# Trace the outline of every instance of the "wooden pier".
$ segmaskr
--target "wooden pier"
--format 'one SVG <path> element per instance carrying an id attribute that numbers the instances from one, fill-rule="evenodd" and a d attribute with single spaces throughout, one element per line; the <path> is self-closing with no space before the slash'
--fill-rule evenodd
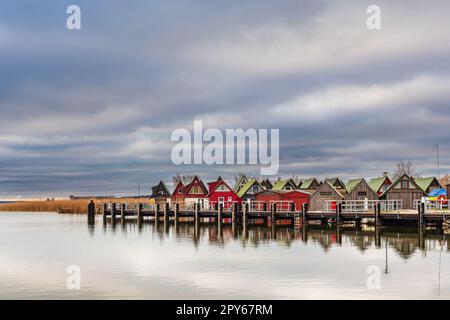
<path id="1" fill-rule="evenodd" d="M 151 205 L 139 203 L 106 203 L 102 204 L 103 221 L 111 220 L 112 224 L 118 221 L 123 222 L 127 219 L 136 219 L 139 223 L 146 219 L 153 219 L 157 222 L 161 220 L 178 222 L 182 221 L 200 223 L 207 222 L 251 224 L 255 221 L 262 221 L 273 226 L 283 222 L 295 225 L 303 225 L 313 221 L 319 222 L 323 224 L 334 224 L 339 225 L 349 223 L 359 224 L 366 222 L 379 226 L 386 225 L 416 225 L 420 227 L 431 225 L 441 228 L 449 223 L 450 211 L 446 208 L 437 208 L 425 203 L 417 204 L 417 210 L 401 210 L 401 203 L 392 201 L 375 201 L 362 203 L 357 201 L 342 201 L 330 206 L 325 202 L 322 211 L 308 211 L 308 205 L 304 204 L 301 208 L 296 208 L 293 204 L 278 207 L 276 203 L 269 205 L 255 205 L 251 203 L 213 204 L 202 208 L 199 204 L 195 204 L 189 208 L 180 208 L 179 204 Z M 88 215 L 92 220 L 95 215 L 95 205 L 91 202 L 88 209 Z"/>

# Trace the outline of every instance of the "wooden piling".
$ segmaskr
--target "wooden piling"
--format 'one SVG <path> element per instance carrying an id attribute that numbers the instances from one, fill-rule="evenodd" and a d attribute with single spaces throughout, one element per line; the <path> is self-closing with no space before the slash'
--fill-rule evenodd
<path id="1" fill-rule="evenodd" d="M 106 223 L 107 215 L 107 206 L 109 206 L 105 203 L 103 203 L 102 208 L 102 214 L 103 222 Z"/>
<path id="2" fill-rule="evenodd" d="M 116 204 L 114 203 L 112 203 L 111 212 L 111 220 L 114 225 L 116 222 Z"/>
<path id="3" fill-rule="evenodd" d="M 137 213 L 138 223 L 142 223 L 143 219 L 142 210 L 142 205 L 140 202 L 137 207 Z"/>
<path id="4" fill-rule="evenodd" d="M 164 206 L 164 213 L 163 211 L 164 217 L 164 221 L 168 221 L 169 219 L 170 210 L 169 203 L 166 202 Z"/>
<path id="5" fill-rule="evenodd" d="M 339 225 L 341 224 L 341 219 L 342 207 L 342 203 L 337 203 L 336 206 L 336 224 Z"/>
<path id="6" fill-rule="evenodd" d="M 276 203 L 273 203 L 271 209 L 271 225 L 275 225 L 276 223 Z"/>
<path id="7" fill-rule="evenodd" d="M 179 205 L 177 202 L 174 206 L 174 218 L 175 222 L 178 222 L 179 220 Z"/>
<path id="8" fill-rule="evenodd" d="M 380 226 L 381 224 L 380 213 L 381 215 L 381 203 L 379 202 L 377 202 L 375 206 L 375 213 L 374 211 L 375 217 L 375 224 L 376 226 Z"/>
<path id="9" fill-rule="evenodd" d="M 218 204 L 217 217 L 217 221 L 219 225 L 220 228 L 222 223 L 222 218 L 223 206 L 222 204 Z"/>
<path id="10" fill-rule="evenodd" d="M 123 203 L 121 205 L 121 222 L 122 224 L 125 223 L 125 215 L 126 205 L 127 204 Z"/>
<path id="11" fill-rule="evenodd" d="M 199 223 L 200 221 L 200 217 L 199 215 L 200 211 L 199 209 L 200 205 L 199 203 L 195 203 L 194 206 L 194 211 L 195 223 Z"/>
<path id="12" fill-rule="evenodd" d="M 237 217 L 238 205 L 237 203 L 233 203 L 232 206 L 232 222 L 235 223 L 237 222 Z"/>
<path id="13" fill-rule="evenodd" d="M 307 203 L 303 203 L 302 206 L 302 225 L 306 224 L 307 222 L 307 217 L 308 205 Z"/>
<path id="14" fill-rule="evenodd" d="M 424 227 L 425 223 L 424 222 L 425 204 L 424 202 L 421 202 L 419 206 L 418 207 L 418 216 L 419 214 L 418 224 L 420 228 Z"/>
<path id="15" fill-rule="evenodd" d="M 249 204 L 247 202 L 243 204 L 243 222 L 246 223 L 247 223 L 248 219 Z"/>
<path id="16" fill-rule="evenodd" d="M 95 203 L 93 201 L 89 201 L 91 202 L 88 205 L 88 222 L 91 223 L 95 222 Z"/>

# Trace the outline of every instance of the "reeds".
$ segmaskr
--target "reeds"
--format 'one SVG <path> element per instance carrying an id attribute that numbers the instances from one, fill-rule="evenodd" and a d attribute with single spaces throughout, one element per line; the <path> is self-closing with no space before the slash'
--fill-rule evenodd
<path id="1" fill-rule="evenodd" d="M 90 201 L 89 199 L 79 199 L 75 200 L 64 200 L 30 201 L 23 201 L 12 203 L 8 203 L 0 204 L 0 212 L 52 212 L 76 214 L 87 214 L 87 208 Z M 122 198 L 118 199 L 114 198 L 115 199 L 92 199 L 96 205 L 96 209 L 97 213 L 101 213 L 103 203 L 109 203 L 113 202 L 118 203 L 137 203 L 139 199 L 131 198 Z M 150 203 L 149 199 L 140 199 L 140 203 Z"/>

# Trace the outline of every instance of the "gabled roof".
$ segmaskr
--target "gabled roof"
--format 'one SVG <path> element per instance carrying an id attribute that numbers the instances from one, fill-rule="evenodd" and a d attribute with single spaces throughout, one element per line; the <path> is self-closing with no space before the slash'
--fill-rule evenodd
<path id="1" fill-rule="evenodd" d="M 176 186 L 174 190 L 172 195 L 177 195 L 180 193 L 176 192 L 181 188 L 185 189 L 184 188 L 184 185 L 182 181 L 180 180 Z M 184 194 L 184 189 L 183 192 Z"/>
<path id="2" fill-rule="evenodd" d="M 157 197 L 160 195 L 155 195 L 156 192 L 157 194 L 160 190 L 161 191 L 165 192 L 168 197 L 171 197 L 171 193 L 169 190 L 169 189 L 166 184 L 162 181 L 161 180 L 158 184 L 158 185 L 152 187 L 152 196 L 150 197 Z"/>
<path id="3" fill-rule="evenodd" d="M 268 189 L 272 189 L 273 188 L 273 184 L 271 183 L 269 179 L 266 179 L 262 181 L 261 184 L 264 188 Z"/>
<path id="4" fill-rule="evenodd" d="M 206 197 L 209 197 L 218 187 L 219 186 L 223 184 L 224 185 L 232 192 L 234 193 L 234 191 L 219 175 L 218 180 L 210 183 L 208 183 L 209 188 L 209 192 Z"/>
<path id="5" fill-rule="evenodd" d="M 315 182 L 319 185 L 320 184 L 318 180 L 315 178 L 311 178 L 309 179 L 305 179 L 300 188 L 303 189 L 309 189 L 314 182 Z"/>
<path id="6" fill-rule="evenodd" d="M 362 177 L 357 179 L 353 179 L 349 180 L 345 186 L 346 189 L 349 194 L 357 185 L 363 181 Z"/>
<path id="7" fill-rule="evenodd" d="M 197 181 L 202 190 L 205 195 L 206 193 L 207 195 L 208 191 L 202 180 L 196 175 L 188 185 L 186 185 L 185 192 L 185 194 L 189 194 L 189 192 L 195 181 Z"/>
<path id="8" fill-rule="evenodd" d="M 437 183 L 440 187 L 440 184 L 438 180 L 434 177 L 429 177 L 427 178 L 415 178 L 414 180 L 421 189 L 425 192 L 426 192 L 433 182 L 437 182 Z"/>
<path id="9" fill-rule="evenodd" d="M 386 179 L 390 180 L 387 176 L 383 176 L 381 177 L 377 177 L 370 180 L 368 184 L 373 191 L 378 192 L 383 185 Z"/>
<path id="10" fill-rule="evenodd" d="M 237 194 L 238 197 L 241 198 L 247 193 L 252 186 L 256 184 L 258 185 L 263 189 L 262 185 L 255 179 L 249 179 L 246 184 L 241 188 Z"/>
<path id="11" fill-rule="evenodd" d="M 429 197 L 434 197 L 445 196 L 446 198 L 447 194 L 447 191 L 445 189 L 441 188 L 437 189 L 436 189 L 430 192 Z"/>
<path id="12" fill-rule="evenodd" d="M 233 188 L 234 192 L 238 192 L 240 188 L 248 182 L 248 180 L 246 176 L 244 175 L 242 175 L 236 182 Z"/>
<path id="13" fill-rule="evenodd" d="M 410 182 L 414 185 L 416 189 L 423 191 L 420 186 L 418 186 L 416 182 L 415 182 L 413 178 L 406 174 L 404 174 L 400 177 L 386 189 L 382 195 L 383 196 L 397 185 L 402 180 L 405 178 L 409 179 Z"/>
<path id="14" fill-rule="evenodd" d="M 321 189 L 326 185 L 330 186 L 332 190 L 338 194 L 341 198 L 345 198 L 345 195 L 331 184 L 328 180 L 325 180 L 323 184 L 319 185 L 321 186 L 312 194 L 314 195 L 319 192 L 320 192 Z"/>
<path id="15" fill-rule="evenodd" d="M 345 185 L 340 178 L 337 177 L 333 178 L 329 178 L 325 180 L 327 181 L 332 185 L 336 187 L 335 185 L 338 184 L 343 188 L 345 188 Z"/>
<path id="16" fill-rule="evenodd" d="M 293 180 L 294 179 L 284 179 L 286 180 L 281 180 L 276 183 L 275 184 L 272 189 L 275 190 L 283 190 L 285 186 L 289 184 L 295 190 L 297 186 Z"/>

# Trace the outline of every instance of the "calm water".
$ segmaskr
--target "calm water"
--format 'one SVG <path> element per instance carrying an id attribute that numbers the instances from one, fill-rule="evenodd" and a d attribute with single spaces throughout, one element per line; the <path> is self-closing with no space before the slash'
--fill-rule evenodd
<path id="1" fill-rule="evenodd" d="M 374 229 L 342 228 L 339 232 L 334 228 L 309 227 L 305 230 L 279 226 L 274 230 L 264 227 L 234 228 L 224 225 L 220 233 L 215 224 L 202 225 L 197 230 L 194 224 L 181 223 L 176 227 L 172 224 L 145 222 L 141 228 L 133 221 L 113 226 L 109 223 L 104 226 L 100 218 L 93 227 L 88 225 L 85 216 L 61 215 L 50 213 L 0 213 L 0 299 L 74 299 L 78 298 L 109 299 L 115 298 L 160 299 L 170 298 L 193 299 L 242 298 L 273 299 L 350 298 L 354 299 L 405 298 L 424 298 L 429 299 L 450 298 L 450 255 L 445 234 L 429 230 L 421 237 L 416 229 L 383 229 L 377 238 Z M 69 265 L 78 265 L 81 269 L 81 290 L 68 290 L 66 284 L 67 276 L 66 270 Z M 368 269 L 381 270 L 380 289 L 367 289 Z"/>

